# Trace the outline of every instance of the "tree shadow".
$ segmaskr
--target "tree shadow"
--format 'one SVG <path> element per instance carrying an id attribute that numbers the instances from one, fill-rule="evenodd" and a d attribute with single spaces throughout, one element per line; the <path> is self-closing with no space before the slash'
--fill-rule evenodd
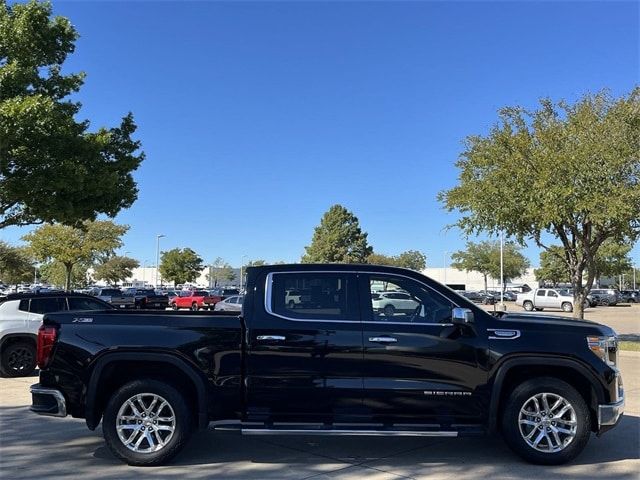
<path id="1" fill-rule="evenodd" d="M 612 478 L 638 478 L 633 465 L 619 462 L 639 459 L 640 448 L 640 417 L 624 415 L 618 426 L 600 438 L 592 437 L 584 452 L 572 462 L 565 466 L 544 467 L 527 464 L 509 450 L 500 437 L 445 439 L 410 437 L 320 437 L 315 436 L 249 437 L 232 432 L 206 431 L 195 433 L 186 449 L 165 467 L 129 467 L 113 456 L 106 446 L 99 430 L 92 432 L 87 430 L 83 420 L 45 417 L 34 415 L 25 407 L 0 407 L 0 475 L 4 478 L 26 479 L 59 477 L 136 479 L 140 478 L 179 477 L 183 479 L 217 478 L 234 479 L 302 478 L 342 471 L 351 478 L 361 478 L 377 470 L 412 477 L 423 477 L 456 475 L 462 478 L 499 478 L 516 476 L 534 478 L 543 474 L 573 479 Z"/>

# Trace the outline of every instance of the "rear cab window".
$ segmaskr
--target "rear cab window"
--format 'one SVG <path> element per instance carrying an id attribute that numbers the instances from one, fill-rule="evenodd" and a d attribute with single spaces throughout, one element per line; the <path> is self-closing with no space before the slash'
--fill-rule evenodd
<path id="1" fill-rule="evenodd" d="M 280 273 L 274 272 L 269 275 L 266 304 L 265 305 L 268 312 L 291 320 L 328 321 L 359 321 L 358 314 L 357 288 L 356 277 L 351 273 L 308 273 L 304 272 Z M 299 301 L 292 302 L 290 292 L 294 290 L 300 295 Z"/>

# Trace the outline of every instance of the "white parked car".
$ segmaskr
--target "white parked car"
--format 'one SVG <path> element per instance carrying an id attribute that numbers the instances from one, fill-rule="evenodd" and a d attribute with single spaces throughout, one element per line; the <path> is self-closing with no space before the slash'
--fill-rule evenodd
<path id="1" fill-rule="evenodd" d="M 234 295 L 216 303 L 214 307 L 214 311 L 236 311 L 238 312 L 242 310 L 243 296 L 241 295 Z"/>
<path id="2" fill-rule="evenodd" d="M 539 288 L 526 293 L 518 294 L 515 304 L 521 306 L 527 311 L 541 311 L 546 308 L 560 309 L 566 312 L 572 312 L 574 308 L 574 299 L 572 294 L 568 291 L 563 289 L 543 288 Z M 585 301 L 584 308 L 590 307 L 589 301 Z"/>
<path id="3" fill-rule="evenodd" d="M 72 310 L 101 310 L 114 308 L 109 304 L 94 297 L 75 293 L 16 293 L 0 299 L 0 375 L 7 377 L 29 376 L 36 368 L 36 339 L 44 314 Z"/>
<path id="4" fill-rule="evenodd" d="M 372 300 L 371 301 L 374 312 L 380 312 L 387 316 L 392 316 L 396 313 L 412 313 L 418 308 L 419 304 L 411 295 L 405 292 L 393 291 L 383 291 L 379 292 L 372 292 L 371 294 Z"/>

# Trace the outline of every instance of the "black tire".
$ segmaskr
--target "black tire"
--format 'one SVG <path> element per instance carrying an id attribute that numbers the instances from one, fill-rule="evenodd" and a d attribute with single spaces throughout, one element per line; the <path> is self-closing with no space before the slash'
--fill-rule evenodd
<path id="1" fill-rule="evenodd" d="M 177 304 L 174 302 L 172 302 L 171 305 L 172 310 L 178 310 Z"/>
<path id="2" fill-rule="evenodd" d="M 530 301 L 525 301 L 524 303 L 523 301 L 523 306 L 524 310 L 529 311 L 533 311 L 534 307 L 533 308 L 533 303 Z"/>
<path id="3" fill-rule="evenodd" d="M 127 383 L 115 392 L 109 400 L 103 416 L 103 434 L 107 445 L 113 454 L 130 465 L 139 466 L 153 466 L 165 463 L 179 453 L 189 439 L 192 429 L 192 418 L 185 398 L 171 385 L 152 379 L 141 379 Z M 172 435 L 165 445 L 156 451 L 145 453 L 136 452 L 128 448 L 119 437 L 117 431 L 117 419 L 119 410 L 126 402 L 137 394 L 154 394 L 162 397 L 168 404 L 173 411 L 175 418 L 175 428 Z"/>
<path id="4" fill-rule="evenodd" d="M 563 311 L 568 313 L 573 311 L 573 305 L 570 303 L 572 302 L 563 302 L 561 306 L 561 307 Z"/>
<path id="5" fill-rule="evenodd" d="M 578 391 L 569 384 L 559 379 L 551 377 L 538 377 L 527 381 L 517 386 L 508 397 L 502 418 L 501 430 L 506 443 L 512 450 L 528 462 L 547 465 L 557 465 L 565 463 L 576 457 L 584 448 L 589 439 L 591 430 L 591 418 L 589 410 L 585 401 Z M 531 397 L 542 393 L 549 393 L 559 395 L 568 401 L 575 411 L 576 425 L 575 435 L 569 443 L 557 452 L 545 452 L 537 450 L 527 443 L 520 431 L 519 419 L 520 411 Z"/>
<path id="6" fill-rule="evenodd" d="M 23 377 L 31 375 L 35 371 L 36 365 L 36 349 L 33 343 L 26 341 L 17 341 L 6 346 L 3 350 L 0 361 L 0 372 L 3 377 Z"/>
<path id="7" fill-rule="evenodd" d="M 384 307 L 383 312 L 385 316 L 389 316 L 390 317 L 394 315 L 395 313 L 395 308 L 394 306 L 389 304 Z"/>
<path id="8" fill-rule="evenodd" d="M 610 306 L 610 301 L 608 299 L 604 298 L 600 300 L 600 305 L 605 306 Z"/>
<path id="9" fill-rule="evenodd" d="M 191 310 L 194 311 L 198 311 L 199 309 L 199 308 L 196 302 L 193 302 L 191 306 Z"/>
<path id="10" fill-rule="evenodd" d="M 288 308 L 290 309 L 294 309 L 295 307 L 295 302 L 294 300 L 290 300 L 288 303 Z"/>

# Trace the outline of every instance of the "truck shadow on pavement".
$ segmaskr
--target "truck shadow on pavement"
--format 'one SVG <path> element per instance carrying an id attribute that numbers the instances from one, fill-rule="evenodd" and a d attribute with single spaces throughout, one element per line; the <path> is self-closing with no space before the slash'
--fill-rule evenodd
<path id="1" fill-rule="evenodd" d="M 196 433 L 184 451 L 168 466 L 140 468 L 128 467 L 113 456 L 104 443 L 100 429 L 94 432 L 87 431 L 84 421 L 34 416 L 26 407 L 0 407 L 0 476 L 4 479 L 48 478 L 69 477 L 86 479 L 179 477 L 183 479 L 216 478 L 227 479 L 308 478 L 312 477 L 359 478 L 369 475 L 387 474 L 391 478 L 434 478 L 456 476 L 463 478 L 535 478 L 541 475 L 574 479 L 612 478 L 637 480 L 640 452 L 640 416 L 624 416 L 617 427 L 600 438 L 593 436 L 583 453 L 574 461 L 564 466 L 543 467 L 527 464 L 509 450 L 500 437 L 441 439 L 410 437 L 333 437 L 299 436 L 277 437 L 244 437 L 232 432 L 207 431 Z"/>

